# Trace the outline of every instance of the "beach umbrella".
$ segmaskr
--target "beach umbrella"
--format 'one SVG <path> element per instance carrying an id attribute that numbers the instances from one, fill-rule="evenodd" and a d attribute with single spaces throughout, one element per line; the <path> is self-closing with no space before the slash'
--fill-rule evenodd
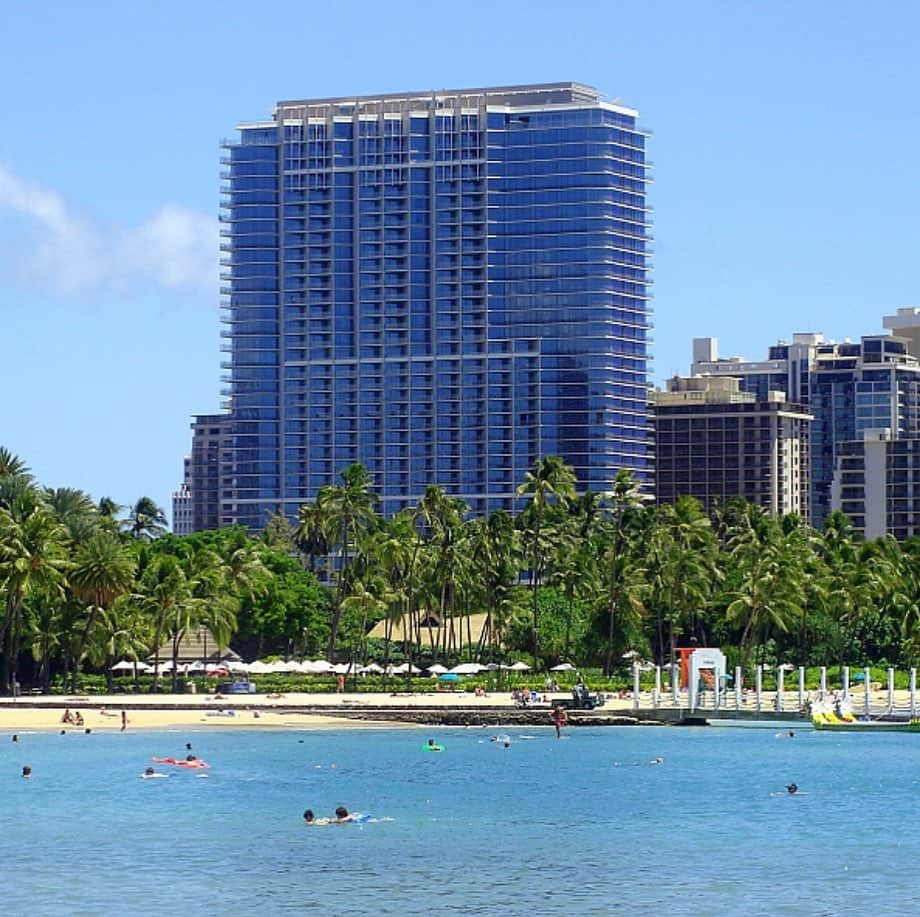
<path id="1" fill-rule="evenodd" d="M 440 675 L 447 672 L 448 670 L 446 667 L 438 663 L 435 663 L 427 668 L 427 670 L 431 675 L 435 676 Z"/>
<path id="2" fill-rule="evenodd" d="M 384 670 L 381 666 L 374 662 L 373 662 L 363 667 L 359 670 L 362 673 L 378 674 L 382 674 Z"/>
<path id="3" fill-rule="evenodd" d="M 460 675 L 470 675 L 479 673 L 484 667 L 477 663 L 464 663 L 456 666 L 449 670 L 452 673 Z"/>
<path id="4" fill-rule="evenodd" d="M 185 668 L 186 673 L 202 671 L 206 670 L 205 664 L 201 660 L 197 660 L 193 662 L 186 665 Z"/>
<path id="5" fill-rule="evenodd" d="M 455 682 L 460 681 L 460 677 L 458 674 L 451 672 L 447 672 L 440 675 L 438 679 L 439 681 L 450 682 Z"/>
<path id="6" fill-rule="evenodd" d="M 350 664 L 343 663 L 339 663 L 334 665 L 332 669 L 333 672 L 338 675 L 344 675 L 348 674 L 351 670 Z"/>
<path id="7" fill-rule="evenodd" d="M 309 663 L 310 669 L 313 673 L 327 673 L 334 670 L 334 666 L 328 661 L 324 659 L 318 659 Z"/>
<path id="8" fill-rule="evenodd" d="M 565 671 L 573 671 L 576 667 L 572 664 L 568 662 L 563 662 L 551 668 L 550 671 L 562 672 Z"/>
<path id="9" fill-rule="evenodd" d="M 509 666 L 509 670 L 514 671 L 530 671 L 531 667 L 522 661 L 518 661 Z"/>
<path id="10" fill-rule="evenodd" d="M 271 665 L 259 660 L 257 660 L 249 665 L 249 670 L 250 674 L 267 674 L 274 671 Z"/>
<path id="11" fill-rule="evenodd" d="M 249 667 L 246 663 L 241 660 L 239 661 L 231 661 L 227 664 L 229 669 L 234 672 L 248 673 Z"/>
<path id="12" fill-rule="evenodd" d="M 130 661 L 126 660 L 122 660 L 115 664 L 111 667 L 111 671 L 134 671 L 134 663 Z"/>

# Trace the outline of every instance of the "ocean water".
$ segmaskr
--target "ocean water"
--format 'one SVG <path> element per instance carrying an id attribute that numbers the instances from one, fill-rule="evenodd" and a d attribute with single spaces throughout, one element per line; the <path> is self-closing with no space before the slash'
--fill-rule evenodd
<path id="1" fill-rule="evenodd" d="M 488 741 L 496 729 L 188 732 L 60 735 L 21 733 L 18 745 L 0 733 L 0 861 L 3 914 L 222 913 L 424 914 L 449 909 L 465 914 L 809 914 L 911 914 L 920 907 L 916 870 L 920 859 L 920 735 L 819 734 L 797 729 L 795 739 L 776 739 L 774 728 L 571 728 L 560 742 L 549 728 L 504 730 L 512 744 Z M 184 757 L 186 740 L 211 766 L 206 777 L 161 766 L 169 779 L 141 780 L 152 755 Z M 305 807 L 329 816 L 338 804 L 375 817 L 365 824 L 307 828 L 301 817 Z M 440 755 L 420 751 L 429 736 L 445 744 Z M 783 787 L 794 780 L 804 795 L 789 797 Z M 34 769 L 30 781 L 19 777 L 24 762 Z"/>

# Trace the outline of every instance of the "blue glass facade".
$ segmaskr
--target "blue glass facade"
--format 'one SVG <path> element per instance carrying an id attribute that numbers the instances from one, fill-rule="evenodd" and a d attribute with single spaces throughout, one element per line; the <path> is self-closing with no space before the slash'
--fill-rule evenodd
<path id="1" fill-rule="evenodd" d="M 812 432 L 812 482 L 813 524 L 820 527 L 831 509 L 835 464 L 842 444 L 855 441 L 862 443 L 868 430 L 888 430 L 894 439 L 916 435 L 920 429 L 920 366 L 907 352 L 906 342 L 885 336 L 862 337 L 861 342 L 819 347 L 817 361 L 812 374 L 811 407 L 814 417 Z"/>
<path id="2" fill-rule="evenodd" d="M 468 501 L 477 513 L 515 505 L 514 490 L 538 456 L 557 453 L 574 467 L 582 489 L 606 490 L 617 470 L 628 467 L 647 481 L 651 468 L 647 391 L 650 328 L 646 134 L 638 128 L 636 112 L 602 101 L 595 90 L 575 84 L 279 103 L 272 123 L 241 125 L 239 141 L 229 144 L 227 201 L 224 213 L 225 293 L 234 485 L 232 516 L 241 523 L 261 528 L 268 508 L 293 513 L 352 461 L 367 465 L 387 514 L 418 498 L 431 482 Z"/>

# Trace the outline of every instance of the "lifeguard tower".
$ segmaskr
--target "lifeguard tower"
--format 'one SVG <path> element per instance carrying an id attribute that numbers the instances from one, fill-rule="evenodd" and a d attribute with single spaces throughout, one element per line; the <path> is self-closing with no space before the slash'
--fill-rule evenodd
<path id="1" fill-rule="evenodd" d="M 719 648 L 695 647 L 677 648 L 680 658 L 680 672 L 681 686 L 688 689 L 690 711 L 697 709 L 700 693 L 701 680 L 714 693 L 713 709 L 719 709 L 724 688 L 726 673 L 726 658 Z"/>

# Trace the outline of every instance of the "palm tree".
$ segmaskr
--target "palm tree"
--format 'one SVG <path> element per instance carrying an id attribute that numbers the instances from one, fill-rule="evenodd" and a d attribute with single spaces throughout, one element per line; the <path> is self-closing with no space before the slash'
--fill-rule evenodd
<path id="1" fill-rule="evenodd" d="M 134 606 L 128 593 L 117 598 L 110 608 L 100 611 L 90 637 L 87 656 L 94 665 L 103 668 L 106 678 L 107 692 L 111 694 L 114 690 L 112 667 L 117 659 L 122 656 L 129 657 L 137 661 L 140 655 L 147 651 L 148 645 L 144 640 L 145 632 L 144 623 Z"/>
<path id="2" fill-rule="evenodd" d="M 31 481 L 32 478 L 30 470 L 19 457 L 4 447 L 0 447 L 0 477 L 20 477 L 25 478 Z"/>
<path id="3" fill-rule="evenodd" d="M 134 539 L 140 541 L 151 541 L 166 533 L 167 529 L 167 521 L 164 511 L 149 497 L 143 496 L 131 507 L 129 517 L 123 524 Z"/>
<path id="4" fill-rule="evenodd" d="M 726 611 L 726 621 L 742 627 L 739 643 L 739 650 L 742 667 L 746 665 L 750 646 L 758 630 L 766 630 L 773 627 L 782 632 L 788 631 L 790 624 L 800 617 L 805 595 L 801 551 L 804 543 L 800 533 L 794 530 L 787 534 L 777 522 L 752 508 L 749 517 L 751 522 L 746 531 L 739 532 L 731 542 L 731 558 L 740 575 L 740 581 L 734 591 Z"/>
<path id="5" fill-rule="evenodd" d="M 330 533 L 330 524 L 326 514 L 319 502 L 304 504 L 299 508 L 297 522 L 293 534 L 294 543 L 300 552 L 308 558 L 308 567 L 312 573 L 316 572 L 316 557 L 325 557 L 330 551 L 329 537 Z"/>
<path id="6" fill-rule="evenodd" d="M 478 584 L 482 604 L 486 610 L 487 618 L 482 633 L 478 654 L 481 659 L 484 641 L 488 640 L 489 650 L 489 662 L 493 661 L 494 651 L 501 648 L 504 617 L 502 613 L 507 607 L 507 597 L 517 578 L 518 542 L 517 533 L 511 516 L 503 510 L 495 510 L 487 517 L 474 519 L 471 524 L 469 577 L 474 586 Z"/>
<path id="7" fill-rule="evenodd" d="M 453 616 L 456 609 L 458 591 L 461 587 L 463 567 L 465 563 L 464 553 L 460 547 L 463 534 L 463 517 L 468 511 L 467 503 L 457 498 L 447 496 L 440 486 L 429 486 L 417 506 L 417 520 L 422 523 L 429 536 L 425 544 L 423 577 L 428 587 L 429 606 L 437 602 L 442 635 L 445 643 L 440 649 L 447 653 L 453 648 L 446 645 L 447 634 L 453 639 L 455 628 L 446 624 Z M 438 659 L 438 646 L 432 645 L 433 657 Z"/>
<path id="8" fill-rule="evenodd" d="M 373 528 L 377 522 L 375 506 L 379 499 L 371 490 L 371 481 L 365 466 L 356 463 L 349 466 L 340 473 L 342 483 L 338 485 L 328 485 L 320 489 L 317 498 L 317 503 L 328 522 L 330 532 L 334 532 L 332 543 L 339 546 L 340 562 L 338 573 L 338 585 L 331 624 L 327 658 L 333 660 L 341 612 L 341 603 L 348 590 L 348 579 L 352 553 L 362 535 Z"/>
<path id="9" fill-rule="evenodd" d="M 144 564 L 137 586 L 137 603 L 150 620 L 153 637 L 152 642 L 155 668 L 151 691 L 158 690 L 159 678 L 160 652 L 165 636 L 171 633 L 171 624 L 181 613 L 176 609 L 194 598 L 192 588 L 180 559 L 173 554 L 159 554 Z"/>
<path id="10" fill-rule="evenodd" d="M 32 594 L 42 594 L 47 602 L 58 602 L 63 598 L 66 573 L 70 565 L 67 549 L 67 533 L 53 513 L 37 499 L 18 499 L 10 509 L 0 507 L 0 579 L 5 597 L 5 614 L 0 634 L 2 682 L 4 691 L 11 692 L 16 683 L 21 627 L 21 614 L 24 601 Z"/>
<path id="11" fill-rule="evenodd" d="M 81 490 L 70 488 L 44 489 L 43 499 L 56 515 L 60 522 L 65 526 L 74 542 L 79 542 L 88 538 L 99 522 L 98 511 L 90 496 Z"/>
<path id="12" fill-rule="evenodd" d="M 70 591 L 87 607 L 87 617 L 77 649 L 74 667 L 72 690 L 77 691 L 77 676 L 89 636 L 99 612 L 108 610 L 118 597 L 129 592 L 133 586 L 137 560 L 134 548 L 125 544 L 115 535 L 104 530 L 96 533 L 78 547 L 74 557 L 74 566 L 69 577 Z"/>
<path id="13" fill-rule="evenodd" d="M 604 672 L 608 678 L 612 670 L 614 654 L 614 638 L 619 617 L 626 611 L 636 614 L 641 608 L 640 594 L 642 583 L 637 575 L 634 546 L 628 530 L 629 514 L 640 507 L 639 482 L 631 471 L 622 468 L 615 476 L 610 494 L 609 583 L 609 621 Z"/>
<path id="14" fill-rule="evenodd" d="M 385 613 L 388 606 L 385 595 L 386 591 L 385 583 L 378 577 L 366 577 L 368 586 L 361 579 L 357 579 L 352 583 L 350 593 L 342 602 L 343 615 L 355 610 L 361 614 L 361 621 L 354 644 L 352 654 L 352 667 L 353 677 L 357 680 L 357 663 L 359 655 L 363 647 L 364 662 L 367 663 L 367 628 L 369 615 L 373 613 L 375 617 L 379 614 Z"/>
<path id="15" fill-rule="evenodd" d="M 533 654 L 535 670 L 539 669 L 539 630 L 538 587 L 543 571 L 546 555 L 552 544 L 547 538 L 544 529 L 549 512 L 555 507 L 563 508 L 576 496 L 576 480 L 573 470 L 560 457 L 551 455 L 536 461 L 532 471 L 526 472 L 524 481 L 517 489 L 518 496 L 530 496 L 527 512 L 521 520 L 525 526 L 523 533 L 525 543 L 529 549 L 532 598 Z"/>
<path id="16" fill-rule="evenodd" d="M 384 665 L 389 663 L 393 625 L 399 622 L 404 623 L 404 639 L 406 652 L 411 664 L 414 641 L 411 636 L 415 599 L 418 589 L 418 562 L 420 543 L 413 510 L 403 509 L 397 513 L 380 529 L 371 533 L 365 541 L 365 553 L 369 556 L 387 585 L 386 595 L 388 604 L 385 632 Z"/>

